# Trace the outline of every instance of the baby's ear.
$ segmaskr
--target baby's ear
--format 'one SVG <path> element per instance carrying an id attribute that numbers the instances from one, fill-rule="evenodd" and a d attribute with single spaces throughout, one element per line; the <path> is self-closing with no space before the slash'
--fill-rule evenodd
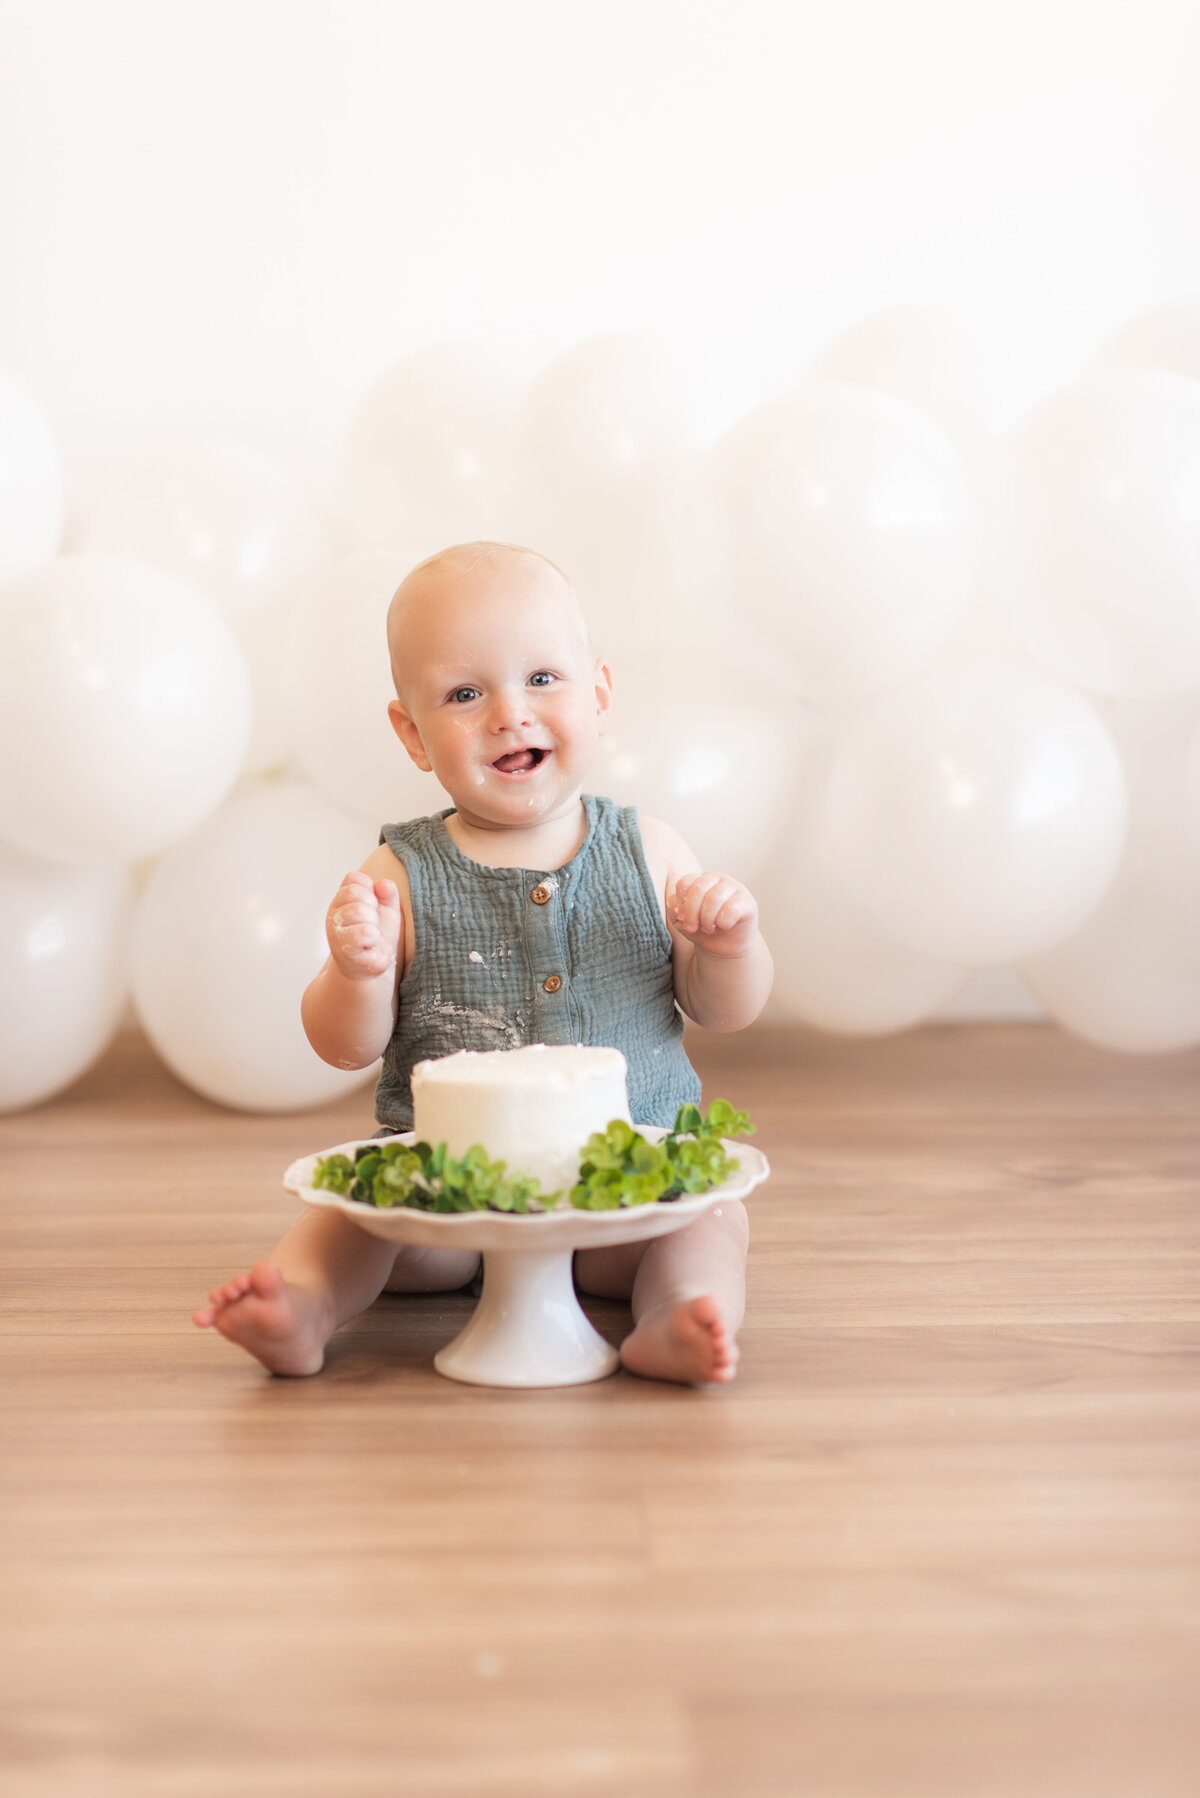
<path id="1" fill-rule="evenodd" d="M 611 719 L 613 704 L 613 687 L 611 671 L 606 663 L 601 660 L 597 660 L 595 671 L 595 688 L 597 708 L 598 733 L 602 735 L 606 733 Z"/>
<path id="2" fill-rule="evenodd" d="M 388 715 L 393 729 L 417 767 L 426 772 L 432 772 L 432 764 L 427 755 L 416 724 L 404 709 L 399 700 L 392 700 L 388 706 Z"/>

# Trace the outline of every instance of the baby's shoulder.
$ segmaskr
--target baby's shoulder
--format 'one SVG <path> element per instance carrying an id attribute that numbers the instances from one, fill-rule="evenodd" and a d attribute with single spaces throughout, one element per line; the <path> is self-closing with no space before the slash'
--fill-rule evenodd
<path id="1" fill-rule="evenodd" d="M 428 816 L 419 816 L 382 826 L 381 835 L 384 839 L 363 865 L 363 870 L 373 872 L 378 878 L 393 879 L 406 896 L 410 889 L 407 867 L 410 860 L 420 862 L 429 855 L 432 838 L 442 832 L 444 813 Z"/>
<path id="2" fill-rule="evenodd" d="M 405 865 L 385 842 L 379 846 L 361 863 L 361 871 L 369 874 L 376 879 L 394 881 L 403 894 L 409 891 L 408 875 Z"/>
<path id="3" fill-rule="evenodd" d="M 668 884 L 672 884 L 681 876 L 701 871 L 701 865 L 695 854 L 674 827 L 661 820 L 639 813 L 638 821 L 646 862 L 656 891 L 661 897 Z"/>

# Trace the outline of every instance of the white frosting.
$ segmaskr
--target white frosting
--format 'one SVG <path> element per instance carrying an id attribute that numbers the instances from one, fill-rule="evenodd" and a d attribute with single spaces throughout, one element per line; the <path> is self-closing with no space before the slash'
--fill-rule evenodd
<path id="1" fill-rule="evenodd" d="M 473 1144 L 481 1144 L 491 1158 L 505 1161 L 509 1173 L 533 1176 L 545 1192 L 566 1191 L 576 1180 L 581 1151 L 591 1133 L 602 1130 L 614 1117 L 630 1121 L 625 1056 L 614 1048 L 534 1045 L 512 1050 L 460 1053 L 415 1064 L 412 1073 L 415 1136 L 435 1146 L 444 1140 L 451 1154 L 460 1158 Z"/>

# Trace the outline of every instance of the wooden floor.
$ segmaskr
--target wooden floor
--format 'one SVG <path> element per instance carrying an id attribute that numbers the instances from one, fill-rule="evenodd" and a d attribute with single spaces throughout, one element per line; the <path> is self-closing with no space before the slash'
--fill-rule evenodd
<path id="1" fill-rule="evenodd" d="M 0 1431 L 3 1483 L 0 1791 L 22 1798 L 359 1798 L 576 1798 L 1193 1798 L 1200 1790 L 1200 1055 L 1124 1060 L 1025 1025 L 935 1029 L 872 1045 L 767 1030 L 695 1045 L 707 1092 L 750 1107 L 775 1175 L 750 1201 L 755 1228 L 741 1378 L 732 1388 L 686 1391 L 619 1376 L 594 1386 L 535 1393 L 466 1388 L 436 1376 L 430 1357 L 466 1320 L 469 1298 L 384 1298 L 336 1341 L 326 1372 L 312 1381 L 277 1381 L 188 1317 L 213 1282 L 266 1252 L 293 1214 L 278 1178 L 289 1159 L 366 1129 L 370 1094 L 300 1117 L 239 1117 L 185 1092 L 132 1036 L 62 1099 L 0 1123 L 5 1281 Z M 615 1341 L 626 1326 L 621 1306 L 588 1301 L 590 1315 Z"/>

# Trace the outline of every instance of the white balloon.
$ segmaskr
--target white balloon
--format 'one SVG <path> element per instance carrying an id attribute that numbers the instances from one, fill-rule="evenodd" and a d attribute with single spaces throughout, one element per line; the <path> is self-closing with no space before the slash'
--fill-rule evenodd
<path id="1" fill-rule="evenodd" d="M 245 790 L 158 862 L 136 909 L 132 988 L 139 1017 L 155 1048 L 180 1079 L 204 1096 L 236 1109 L 266 1112 L 300 1110 L 332 1101 L 362 1084 L 374 1070 L 341 1071 L 324 1063 L 307 1042 L 300 1019 L 300 996 L 327 956 L 324 915 L 345 871 L 358 867 L 378 842 L 373 822 L 345 812 L 302 783 L 282 782 Z"/>
<path id="2" fill-rule="evenodd" d="M 974 970 L 963 988 L 939 1013 L 939 1021 L 1003 1022 L 1016 1021 L 1046 1021 L 1046 1012 L 1033 998 L 1014 968 L 993 966 Z"/>
<path id="3" fill-rule="evenodd" d="M 253 775 L 281 764 L 287 751 L 283 695 L 294 588 L 329 559 L 328 531 L 314 499 L 297 475 L 277 460 L 241 444 L 201 441 L 164 447 L 122 466 L 99 491 L 83 521 L 82 541 L 85 549 L 130 557 L 174 572 L 211 600 L 232 624 L 247 661 L 255 703 L 243 772 Z"/>
<path id="4" fill-rule="evenodd" d="M 829 778 L 843 729 L 835 722 L 817 724 L 806 741 L 795 784 L 794 799 L 775 850 L 758 887 L 762 929 L 776 965 L 772 1004 L 775 1014 L 829 1031 L 851 1034 L 881 1034 L 905 1029 L 934 1014 L 963 987 L 970 975 L 963 967 L 903 946 L 852 900 L 833 860 L 827 811 Z"/>
<path id="5" fill-rule="evenodd" d="M 838 334 L 817 357 L 808 372 L 812 378 L 858 384 L 891 394 L 929 417 L 959 448 L 970 449 L 1009 423 L 1013 415 L 1017 383 L 1015 367 L 1005 351 L 970 310 L 946 304 L 910 303 L 869 314 Z"/>
<path id="6" fill-rule="evenodd" d="M 1170 371 L 1200 380 L 1200 299 L 1168 303 L 1127 320 L 1104 341 L 1093 358 L 1093 365 L 1100 368 L 1154 368 Z"/>
<path id="7" fill-rule="evenodd" d="M 237 631 L 250 678 L 253 698 L 250 734 L 240 774 L 243 780 L 252 780 L 287 766 L 293 737 L 294 694 L 303 659 L 303 627 L 312 591 L 320 585 L 318 576 L 310 580 L 302 580 L 269 597 Z"/>
<path id="8" fill-rule="evenodd" d="M 1066 937 L 1095 908 L 1115 874 L 1126 836 L 1126 794 L 1119 756 L 1100 718 L 1085 698 L 1021 663 L 979 658 L 931 671 L 875 703 L 850 730 L 837 756 L 830 787 L 829 814 L 833 860 L 854 901 L 893 937 L 924 953 L 966 964 L 1001 963 L 1040 951 Z"/>
<path id="9" fill-rule="evenodd" d="M 1200 847 L 1200 723 L 1198 723 L 1186 758 L 1184 809 L 1186 822 L 1195 843 Z"/>
<path id="10" fill-rule="evenodd" d="M 1146 368 L 1091 373 L 1035 407 L 1007 438 L 994 464 L 989 521 L 996 577 L 1004 595 L 1012 639 L 1049 670 L 1099 695 L 1166 696 L 1200 683 L 1200 381 Z"/>
<path id="11" fill-rule="evenodd" d="M 64 477 L 59 449 L 42 409 L 25 384 L 9 370 L 0 367 L 0 582 L 50 560 L 57 552 L 62 540 L 65 518 Z"/>
<path id="12" fill-rule="evenodd" d="M 674 497 L 682 491 L 682 479 L 671 479 L 626 503 L 615 499 L 586 519 L 556 503 L 550 491 L 543 489 L 534 508 L 525 510 L 512 537 L 546 556 L 562 570 L 578 594 L 595 642 L 604 643 L 649 628 L 669 629 L 686 575 L 673 528 Z"/>
<path id="13" fill-rule="evenodd" d="M 824 697 L 874 690 L 911 674 L 939 648 L 968 605 L 978 576 L 978 528 L 974 496 L 961 458 L 947 438 L 921 414 L 887 395 L 847 385 L 816 382 L 746 418 L 717 451 L 717 483 L 729 525 L 730 588 L 740 604 L 769 623 L 804 693 Z"/>
<path id="14" fill-rule="evenodd" d="M 386 616 L 391 597 L 405 575 L 430 552 L 427 547 L 366 550 L 345 559 L 311 589 L 295 633 L 296 657 L 291 703 L 290 739 L 295 763 L 334 803 L 383 823 L 429 815 L 453 803 L 432 774 L 418 769 L 393 731 L 386 708 L 395 695 L 386 640 Z"/>
<path id="15" fill-rule="evenodd" d="M 660 819 L 676 829 L 707 870 L 723 872 L 750 883 L 771 852 L 793 778 L 800 733 L 799 707 L 740 690 L 699 653 L 665 649 L 637 666 L 616 669 L 614 714 L 586 786 Z"/>
<path id="16" fill-rule="evenodd" d="M 337 474 L 337 508 L 353 541 L 364 547 L 417 537 L 435 549 L 457 542 L 509 536 L 508 491 L 514 452 L 515 387 L 474 349 L 448 343 L 404 358 L 376 380 L 360 401 L 347 427 Z"/>
<path id="17" fill-rule="evenodd" d="M 128 931 L 133 899 L 133 880 L 128 868 L 109 865 L 78 870 L 31 859 L 14 850 L 0 850 L 0 988 L 5 996 L 0 1011 L 0 1112 L 34 1105 L 71 1084 L 102 1053 L 119 1024 L 128 989 Z"/>
<path id="18" fill-rule="evenodd" d="M 0 836 L 33 855 L 66 862 L 137 859 L 157 852 L 186 834 L 222 800 L 238 773 L 248 736 L 251 698 L 245 662 L 229 627 L 205 598 L 163 571 L 101 557 L 69 556 L 0 588 L 0 763 L 20 773 L 0 786 Z"/>
<path id="19" fill-rule="evenodd" d="M 699 453 L 707 448 L 729 418 L 729 376 L 709 358 L 693 356 L 672 338 L 653 332 L 618 333 L 576 345 L 545 368 L 526 390 L 520 416 L 523 485 L 519 494 L 517 535 L 564 567 L 596 616 L 621 602 L 633 585 L 646 589 L 649 569 L 661 563 L 682 481 Z"/>
<path id="20" fill-rule="evenodd" d="M 328 534 L 315 502 L 294 472 L 249 446 L 219 442 L 198 442 L 160 447 L 117 469 L 91 503 L 83 520 L 82 548 L 86 551 L 124 557 L 164 568 L 209 597 L 240 633 L 272 595 L 309 572 L 328 555 Z"/>
<path id="21" fill-rule="evenodd" d="M 709 494 L 691 466 L 682 464 L 656 484 L 654 491 L 626 508 L 614 501 L 602 530 L 553 506 L 550 495 L 543 493 L 540 517 L 525 516 L 515 536 L 558 565 L 576 590 L 594 643 L 601 651 L 643 645 L 649 632 L 665 644 L 676 637 L 691 638 L 722 627 L 727 600 L 725 574 L 720 560 L 724 539 L 715 529 Z"/>
<path id="22" fill-rule="evenodd" d="M 577 344 L 549 364 L 530 385 L 523 399 L 520 423 L 523 448 L 538 481 L 544 483 L 568 506 L 590 508 L 637 494 L 643 483 L 656 481 L 672 465 L 709 447 L 727 419 L 726 378 L 713 362 L 696 360 L 667 335 L 648 331 L 618 333 Z"/>
<path id="23" fill-rule="evenodd" d="M 1094 1042 L 1116 1050 L 1142 1052 L 1177 1050 L 1200 1044 L 1200 832 L 1188 829 L 1189 755 L 1200 728 L 1200 699 L 1193 697 L 1163 703 L 1125 702 L 1117 711 L 1112 728 L 1121 751 L 1130 792 L 1129 844 L 1112 886 L 1079 930 L 1047 953 L 1022 964 L 1021 975 L 1034 995 L 1065 1027 Z"/>

